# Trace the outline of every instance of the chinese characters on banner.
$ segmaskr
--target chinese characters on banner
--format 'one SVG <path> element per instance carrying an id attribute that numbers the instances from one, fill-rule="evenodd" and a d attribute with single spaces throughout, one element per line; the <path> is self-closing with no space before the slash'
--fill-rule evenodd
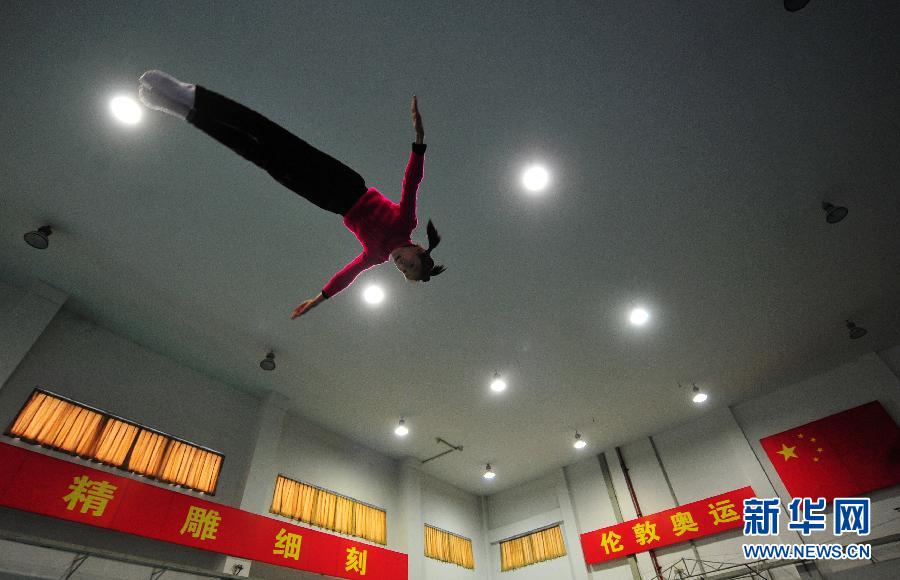
<path id="1" fill-rule="evenodd" d="M 71 492 L 62 499 L 67 502 L 67 510 L 74 510 L 77 503 L 81 504 L 80 513 L 86 513 L 90 510 L 93 516 L 102 516 L 108 502 L 113 499 L 113 495 L 117 488 L 106 481 L 91 481 L 87 476 L 75 477 L 72 484 L 68 488 Z"/>
<path id="2" fill-rule="evenodd" d="M 634 554 L 742 527 L 743 500 L 755 496 L 750 486 L 716 496 L 580 535 L 586 563 L 591 565 Z"/>
<path id="3" fill-rule="evenodd" d="M 366 568 L 367 550 L 358 551 L 355 547 L 347 548 L 347 556 L 345 566 L 345 571 L 352 572 L 350 571 L 356 572 L 361 575 L 366 575 Z"/>
<path id="4" fill-rule="evenodd" d="M 287 533 L 286 529 L 282 528 L 276 536 L 276 542 L 273 550 L 273 554 L 279 554 L 286 558 L 292 558 L 295 560 L 299 560 L 300 549 L 302 544 L 302 535 L 291 533 Z"/>
<path id="5" fill-rule="evenodd" d="M 407 580 L 407 555 L 240 510 L 58 459 L 0 442 L 0 505 L 8 507 L 186 546 L 340 578 L 372 580 Z"/>
<path id="6" fill-rule="evenodd" d="M 179 533 L 183 535 L 186 531 L 193 537 L 203 540 L 216 538 L 216 532 L 221 518 L 218 511 L 205 509 L 191 506 L 185 519 L 185 521 Z"/>

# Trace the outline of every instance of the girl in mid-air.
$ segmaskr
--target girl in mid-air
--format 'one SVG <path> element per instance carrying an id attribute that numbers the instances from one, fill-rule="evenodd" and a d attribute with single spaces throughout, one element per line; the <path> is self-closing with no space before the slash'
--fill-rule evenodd
<path id="1" fill-rule="evenodd" d="M 316 296 L 300 303 L 293 311 L 291 318 L 297 318 L 350 285 L 362 271 L 389 260 L 410 280 L 427 281 L 445 270 L 444 266 L 436 265 L 430 254 L 441 238 L 430 220 L 427 226 L 428 249 L 412 242 L 411 235 L 417 224 L 416 201 L 418 187 L 423 177 L 425 145 L 422 119 L 418 110 L 416 96 L 412 98 L 411 111 L 416 137 L 403 179 L 400 204 L 394 203 L 374 188 L 368 188 L 360 175 L 339 161 L 318 150 L 272 121 L 244 106 L 201 86 L 184 83 L 161 71 L 151 70 L 140 76 L 139 97 L 146 106 L 182 118 L 266 171 L 277 181 L 321 208 L 343 216 L 344 225 L 356 236 L 363 248 L 362 252 L 333 276 Z"/>

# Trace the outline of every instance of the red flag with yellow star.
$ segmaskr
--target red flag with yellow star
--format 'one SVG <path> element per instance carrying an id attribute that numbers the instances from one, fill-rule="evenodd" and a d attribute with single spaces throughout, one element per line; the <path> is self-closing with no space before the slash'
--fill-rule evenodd
<path id="1" fill-rule="evenodd" d="M 900 483 L 900 429 L 878 401 L 874 401 L 783 432 L 763 438 L 760 443 L 792 497 L 824 497 L 830 501 L 836 497 L 851 497 Z"/>

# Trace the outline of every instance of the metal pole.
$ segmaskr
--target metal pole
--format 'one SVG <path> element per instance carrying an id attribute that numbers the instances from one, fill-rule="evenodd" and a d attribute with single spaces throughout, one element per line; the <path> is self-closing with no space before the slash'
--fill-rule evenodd
<path id="1" fill-rule="evenodd" d="M 605 453 L 600 453 L 598 458 L 610 501 L 617 523 L 620 523 L 624 521 L 616 491 L 613 484 L 608 462 Z M 636 555 L 629 555 L 628 559 L 632 574 L 634 580 L 641 580 L 641 576 L 638 565 Z"/>
<path id="2" fill-rule="evenodd" d="M 663 463 L 653 438 L 652 436 L 648 438 L 665 481 L 675 506 L 679 506 L 680 503 L 675 493 L 673 486 Z M 693 540 L 689 540 L 689 544 L 700 567 L 701 573 L 705 573 L 706 571 L 702 561 L 696 544 Z"/>
<path id="3" fill-rule="evenodd" d="M 626 465 L 620 447 L 615 448 L 619 460 L 620 466 L 623 472 L 630 495 L 638 518 L 644 517 L 643 516 L 633 485 Z M 658 578 L 663 578 L 663 573 L 661 567 L 656 556 L 655 551 L 651 549 L 648 552 L 656 572 Z"/>
<path id="4" fill-rule="evenodd" d="M 438 458 L 453 452 L 454 451 L 463 451 L 463 445 L 457 446 L 453 445 L 439 437 L 435 438 L 438 443 L 442 443 L 451 448 L 446 451 L 422 461 L 421 460 L 421 464 L 424 464 Z"/>

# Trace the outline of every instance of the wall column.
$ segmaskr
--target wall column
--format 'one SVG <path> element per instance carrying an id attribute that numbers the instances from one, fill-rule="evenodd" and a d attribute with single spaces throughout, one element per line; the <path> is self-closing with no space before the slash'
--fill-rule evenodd
<path id="1" fill-rule="evenodd" d="M 273 391 L 261 402 L 255 423 L 247 426 L 248 436 L 253 438 L 253 449 L 239 509 L 266 516 L 271 506 L 275 480 L 278 473 L 278 452 L 285 418 L 287 414 L 288 400 L 283 394 Z M 227 556 L 223 571 L 232 575 L 236 572 L 235 565 L 240 565 L 239 576 L 249 576 L 252 561 Z"/>
<path id="2" fill-rule="evenodd" d="M 564 525 L 565 540 L 568 547 L 568 559 L 570 564 L 573 580 L 588 580 L 588 572 L 580 541 L 580 529 L 575 515 L 565 469 L 561 469 L 559 478 L 555 486 L 558 502 Z"/>
<path id="3" fill-rule="evenodd" d="M 410 579 L 425 579 L 424 553 L 424 523 L 422 515 L 422 475 L 419 469 L 420 462 L 412 457 L 402 461 L 400 484 L 403 530 L 405 537 L 405 550 L 408 555 L 408 577 Z"/>
<path id="4" fill-rule="evenodd" d="M 37 282 L 29 290 L 10 310 L 0 314 L 0 389 L 4 385 L 64 304 L 68 297 L 65 293 L 42 282 Z"/>
<path id="5" fill-rule="evenodd" d="M 489 536 L 489 515 L 488 500 L 487 496 L 480 496 L 479 500 L 480 504 L 482 531 L 483 540 L 480 551 L 482 560 L 481 567 L 483 571 L 484 578 L 487 580 L 492 580 L 495 576 L 493 565 L 491 558 L 491 546 Z M 478 565 L 476 562 L 476 570 Z"/>
<path id="6" fill-rule="evenodd" d="M 249 431 L 254 443 L 245 486 L 241 502 L 240 509 L 262 515 L 268 515 L 271 505 L 275 479 L 278 473 L 278 452 L 284 421 L 287 413 L 288 401 L 284 395 L 271 391 L 261 403 L 255 425 Z"/>

